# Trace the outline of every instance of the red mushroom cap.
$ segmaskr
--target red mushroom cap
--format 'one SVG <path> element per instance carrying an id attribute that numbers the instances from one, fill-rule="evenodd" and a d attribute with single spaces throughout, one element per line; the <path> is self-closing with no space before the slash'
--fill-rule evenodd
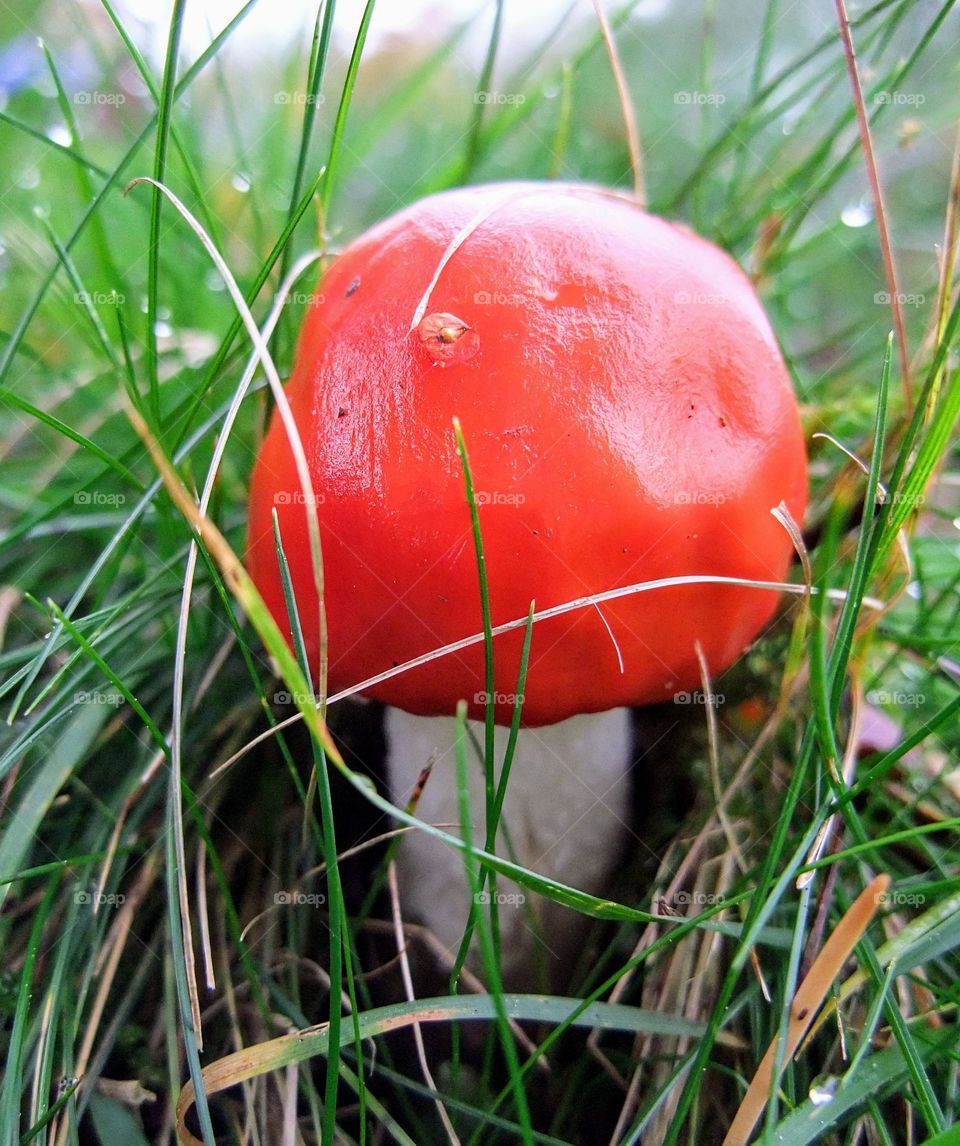
<path id="1" fill-rule="evenodd" d="M 748 278 L 725 253 L 685 228 L 656 218 L 609 191 L 581 185 L 519 183 L 465 188 L 428 197 L 377 225 L 350 245 L 327 272 L 305 322 L 288 393 L 317 496 L 324 565 L 330 688 L 337 691 L 481 629 L 480 600 L 470 514 L 451 420 L 462 422 L 480 508 L 494 625 L 523 616 L 534 598 L 539 609 L 640 581 L 684 575 L 718 575 L 781 581 L 791 560 L 792 542 L 769 511 L 781 502 L 801 521 L 806 503 L 806 457 L 794 394 L 773 334 Z M 770 619 L 778 599 L 773 591 L 705 584 L 661 589 L 569 613 L 535 625 L 523 710 L 525 724 L 546 724 L 580 713 L 668 699 L 701 680 L 694 642 L 699 641 L 713 674 L 729 666 Z M 270 519 L 276 507 L 312 665 L 318 662 L 318 618 L 303 495 L 282 423 L 274 416 L 254 470 L 250 496 L 248 569 L 282 628 L 288 629 Z M 450 714 L 462 697 L 475 718 L 484 710 L 484 654 L 479 644 L 392 678 L 367 694 L 418 714 Z M 519 631 L 495 638 L 497 720 L 510 721 L 522 638 Z"/>

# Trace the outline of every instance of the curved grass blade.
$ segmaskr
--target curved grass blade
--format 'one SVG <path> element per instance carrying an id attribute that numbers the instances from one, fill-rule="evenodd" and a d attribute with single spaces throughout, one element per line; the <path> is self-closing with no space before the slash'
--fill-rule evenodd
<path id="1" fill-rule="evenodd" d="M 654 1033 L 698 1038 L 704 1032 L 704 1025 L 695 1021 L 620 1004 L 600 1003 L 583 1004 L 581 1000 L 552 996 L 507 994 L 501 997 L 505 1012 L 513 1020 L 555 1024 L 568 1023 L 574 1026 L 632 1033 Z M 205 1068 L 203 1074 L 206 1093 L 212 1095 L 239 1083 L 330 1052 L 329 1026 L 322 1024 L 243 1049 L 218 1060 Z M 431 998 L 376 1008 L 358 1016 L 359 1027 L 364 1040 L 417 1024 L 492 1021 L 496 1018 L 494 999 L 487 995 Z M 177 1131 L 182 1146 L 196 1146 L 196 1140 L 185 1125 L 185 1118 L 193 1102 L 192 1083 L 186 1083 L 177 1106 Z M 341 1046 L 353 1036 L 350 1032 L 341 1031 Z"/>

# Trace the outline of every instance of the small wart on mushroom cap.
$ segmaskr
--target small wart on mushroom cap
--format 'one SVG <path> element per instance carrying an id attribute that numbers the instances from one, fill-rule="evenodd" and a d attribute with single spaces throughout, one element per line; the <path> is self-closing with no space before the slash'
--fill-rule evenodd
<path id="1" fill-rule="evenodd" d="M 438 312 L 424 316 L 416 329 L 419 340 L 431 357 L 436 361 L 444 363 L 467 360 L 475 355 L 479 349 L 479 334 L 460 319 L 450 313 Z"/>

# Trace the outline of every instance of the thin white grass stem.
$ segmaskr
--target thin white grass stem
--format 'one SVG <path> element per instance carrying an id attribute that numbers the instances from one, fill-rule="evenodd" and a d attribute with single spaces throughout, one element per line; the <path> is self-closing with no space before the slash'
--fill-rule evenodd
<path id="1" fill-rule="evenodd" d="M 130 187 L 145 181 L 166 196 L 197 236 L 221 275 L 255 349 L 250 379 L 258 361 L 262 363 L 288 437 L 304 496 L 315 581 L 321 606 L 321 648 L 323 643 L 323 578 L 316 501 L 302 443 L 267 343 L 256 324 L 239 287 L 224 259 L 203 227 L 174 193 L 159 181 L 144 177 L 130 183 Z M 179 811 L 173 817 L 175 850 L 178 868 L 177 883 L 180 900 L 180 912 L 190 1003 L 198 1050 L 204 1049 L 188 891 L 186 884 L 186 853 L 180 797 L 182 778 L 182 704 L 186 631 L 193 572 L 196 560 L 195 541 L 188 556 L 189 577 L 185 586 L 178 623 L 177 650 L 174 667 L 173 736 L 171 747 L 171 789 Z M 237 393 L 228 413 L 228 423 L 220 442 L 224 447 L 238 407 L 249 383 L 247 378 Z M 215 470 L 212 463 L 205 492 L 209 501 Z M 214 459 L 217 466 L 224 451 L 220 448 Z M 274 305 L 275 313 L 282 304 L 282 297 Z M 212 974 L 208 956 L 205 963 Z M 201 514 L 205 517 L 205 506 L 201 505 Z"/>
<path id="2" fill-rule="evenodd" d="M 534 613 L 533 622 L 547 619 L 610 600 L 650 590 L 685 584 L 732 584 L 801 596 L 818 592 L 817 588 L 789 583 L 757 581 L 715 575 L 689 575 L 641 583 L 578 599 Z M 439 658 L 483 642 L 485 634 L 478 633 L 424 654 L 332 695 L 328 699 L 328 706 L 360 694 L 386 680 Z M 211 772 L 210 779 L 218 777 L 255 747 L 302 719 L 302 714 L 296 713 L 259 734 Z M 530 622 L 527 616 L 495 627 L 490 631 L 496 636 L 524 627 Z M 863 605 L 878 610 L 885 609 L 884 603 L 872 597 L 863 597 Z M 829 589 L 826 596 L 831 600 L 842 601 L 847 596 L 843 589 Z"/>
<path id="3" fill-rule="evenodd" d="M 456 252 L 487 218 L 510 200 L 537 192 L 526 188 L 513 190 L 499 197 L 476 213 L 452 239 L 440 259 L 429 283 L 415 310 L 408 333 L 413 333 L 427 312 L 431 296 L 445 267 Z"/>
<path id="4" fill-rule="evenodd" d="M 716 709 L 709 666 L 700 641 L 696 640 L 694 646 L 700 670 L 704 701 L 704 708 L 707 727 L 709 763 L 717 816 L 727 841 L 728 846 L 741 872 L 745 874 L 748 868 L 737 841 L 734 829 L 727 815 L 722 798 L 719 763 L 719 738 L 717 726 Z"/>
<path id="5" fill-rule="evenodd" d="M 399 891 L 395 861 L 390 859 L 387 872 L 392 918 L 402 980 L 407 1000 L 412 1003 L 417 999 L 411 975 L 403 922 L 400 907 Z M 415 1022 L 411 1028 L 415 1043 L 422 1073 L 428 1087 L 432 1091 L 437 1112 L 449 1140 L 455 1146 L 460 1146 L 460 1141 L 440 1097 L 440 1093 L 430 1070 L 420 1024 Z"/>

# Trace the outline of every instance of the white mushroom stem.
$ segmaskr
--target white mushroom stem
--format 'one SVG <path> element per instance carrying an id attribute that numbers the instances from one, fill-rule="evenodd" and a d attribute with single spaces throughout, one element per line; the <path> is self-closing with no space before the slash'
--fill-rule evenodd
<path id="1" fill-rule="evenodd" d="M 497 853 L 553 880 L 595 894 L 601 893 L 624 849 L 629 829 L 629 773 L 633 755 L 630 710 L 621 708 L 597 714 L 577 716 L 550 726 L 521 730 L 511 770 L 497 842 Z M 459 820 L 454 718 L 413 716 L 398 709 L 386 709 L 387 760 L 393 796 L 401 806 L 409 799 L 421 771 L 431 759 L 434 766 L 417 806 L 417 817 L 459 835 Z M 462 854 L 421 830 L 406 835 L 397 857 L 402 909 L 406 918 L 420 920 L 455 955 L 468 918 L 470 895 Z M 504 981 L 513 989 L 535 986 L 533 968 L 544 967 L 561 979 L 575 939 L 574 915 L 498 876 L 497 887 Z M 468 745 L 468 767 L 474 846 L 483 847 L 485 832 L 484 764 Z M 495 759 L 498 776 L 510 729 L 497 727 L 495 737 Z M 482 746 L 484 726 L 471 721 L 469 728 Z"/>

